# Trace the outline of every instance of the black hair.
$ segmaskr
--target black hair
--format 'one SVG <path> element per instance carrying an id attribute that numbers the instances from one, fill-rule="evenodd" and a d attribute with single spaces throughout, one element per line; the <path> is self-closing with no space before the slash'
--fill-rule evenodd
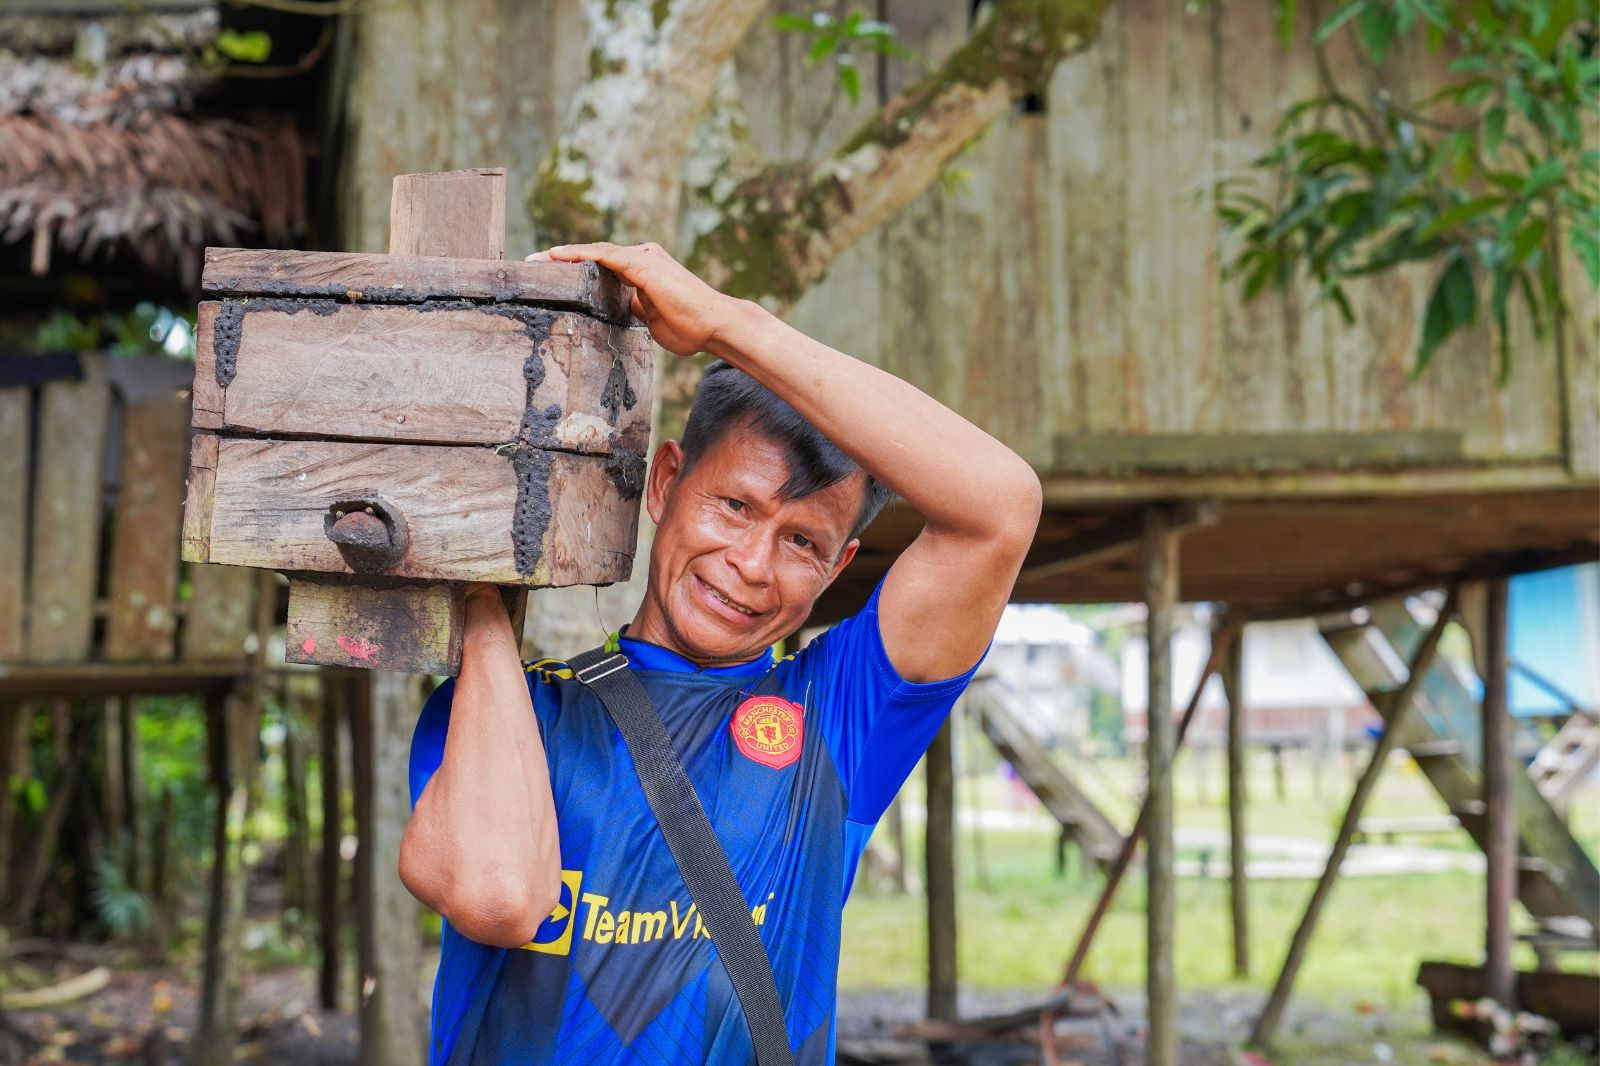
<path id="1" fill-rule="evenodd" d="M 778 492 L 786 500 L 808 496 L 862 472 L 861 467 L 772 391 L 741 370 L 720 359 L 707 367 L 696 392 L 681 442 L 684 455 L 683 473 L 687 473 L 707 450 L 734 428 L 744 426 L 778 445 L 783 452 L 789 476 Z M 887 504 L 893 493 L 875 479 L 866 474 L 862 505 L 847 539 L 855 539 Z"/>

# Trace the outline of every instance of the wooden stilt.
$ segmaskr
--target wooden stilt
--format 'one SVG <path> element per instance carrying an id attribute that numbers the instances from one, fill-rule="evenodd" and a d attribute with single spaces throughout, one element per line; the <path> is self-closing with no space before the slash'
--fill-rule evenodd
<path id="1" fill-rule="evenodd" d="M 898 794 L 889 807 L 886 819 L 895 854 L 895 860 L 892 876 L 893 892 L 903 896 L 909 892 L 909 869 L 902 797 Z"/>
<path id="2" fill-rule="evenodd" d="M 150 888 L 144 812 L 144 793 L 139 756 L 137 697 L 127 696 L 119 701 L 120 731 L 122 739 L 121 756 L 121 780 L 124 792 L 123 804 L 128 834 L 127 864 L 129 883 L 138 890 L 148 893 Z"/>
<path id="3" fill-rule="evenodd" d="M 1063 984 L 1070 987 L 1077 981 L 1099 928 L 1109 910 L 1124 877 L 1148 828 L 1149 800 L 1147 795 L 1133 827 L 1123 841 L 1121 849 L 1109 868 L 1101 894 L 1082 932 L 1064 973 Z M 1213 642 L 1207 660 L 1178 725 L 1176 747 L 1181 747 L 1197 709 L 1206 683 L 1218 667 L 1222 655 L 1232 640 L 1238 639 L 1236 630 L 1232 627 L 1213 634 Z"/>
<path id="4" fill-rule="evenodd" d="M 925 825 L 925 879 L 928 914 L 928 985 L 927 1012 L 929 1018 L 954 1021 L 957 1016 L 957 948 L 953 757 L 952 724 L 947 720 L 927 750 L 925 759 L 927 815 Z"/>
<path id="5" fill-rule="evenodd" d="M 1503 1006 L 1514 1008 L 1515 988 L 1511 957 L 1512 939 L 1510 923 L 1511 902 L 1515 895 L 1518 846 L 1512 782 L 1511 722 L 1508 703 L 1508 583 L 1504 577 L 1488 582 L 1485 645 L 1486 672 L 1482 708 L 1483 727 L 1484 797 L 1486 812 L 1486 938 L 1485 965 L 1488 994 Z"/>
<path id="6" fill-rule="evenodd" d="M 320 671 L 318 679 L 321 696 L 319 711 L 319 763 L 322 822 L 318 876 L 318 930 L 320 950 L 319 999 L 323 1010 L 338 1010 L 340 1006 L 339 981 L 342 950 L 342 911 L 341 904 L 342 868 L 341 846 L 344 826 L 340 736 L 341 722 L 348 717 L 348 682 L 326 671 Z"/>
<path id="7" fill-rule="evenodd" d="M 1179 535 L 1170 528 L 1165 510 L 1154 506 L 1145 512 L 1144 539 L 1144 580 L 1147 609 L 1147 791 L 1148 829 L 1146 853 L 1147 885 L 1147 974 L 1148 1032 L 1145 1061 L 1151 1066 L 1175 1066 L 1179 1059 L 1174 957 L 1175 883 L 1173 860 L 1173 825 L 1172 764 L 1177 749 L 1171 694 L 1172 676 L 1171 643 L 1178 597 Z"/>
<path id="8" fill-rule="evenodd" d="M 1228 704 L 1227 765 L 1230 848 L 1230 906 L 1233 948 L 1233 971 L 1236 978 L 1248 977 L 1248 919 L 1246 802 L 1247 784 L 1245 749 L 1243 674 L 1242 670 L 1244 639 L 1242 631 L 1229 645 L 1223 659 L 1220 673 Z"/>
<path id="9" fill-rule="evenodd" d="M 208 738 L 217 806 L 213 822 L 213 863 L 208 895 L 201 995 L 193 1058 L 199 1066 L 226 1066 L 231 1063 L 238 1034 L 241 970 L 240 944 L 245 908 L 245 874 L 244 853 L 259 746 L 259 705 L 246 685 L 242 685 L 227 693 L 207 697 Z"/>
<path id="10" fill-rule="evenodd" d="M 283 809 L 285 824 L 285 909 L 295 911 L 294 924 L 309 922 L 309 913 L 313 905 L 313 882 L 306 768 L 306 699 L 301 687 L 292 683 L 301 679 L 286 679 L 284 705 L 287 711 L 281 752 L 283 764 Z"/>
<path id="11" fill-rule="evenodd" d="M 358 913 L 358 935 L 360 940 L 362 1061 L 370 1066 L 420 1066 L 426 1059 L 423 1001 L 419 978 L 421 955 L 419 905 L 398 879 L 400 841 L 410 814 L 408 768 L 411 731 L 421 701 L 415 676 L 376 670 L 370 674 L 369 696 L 361 732 L 364 743 L 358 749 L 357 777 L 367 784 L 362 790 L 357 884 L 362 891 Z"/>
<path id="12" fill-rule="evenodd" d="M 1393 702 L 1392 713 L 1384 716 L 1388 721 L 1356 786 L 1335 838 L 1327 863 L 1293 937 L 1278 978 L 1266 1004 L 1252 1031 L 1250 1043 L 1259 1046 L 1270 1042 L 1278 1026 L 1316 925 L 1349 847 L 1365 805 L 1385 764 L 1395 748 L 1404 722 L 1425 675 L 1432 667 L 1443 631 L 1455 610 L 1456 595 L 1453 589 L 1436 621 L 1417 650 L 1403 685 L 1389 697 Z"/>

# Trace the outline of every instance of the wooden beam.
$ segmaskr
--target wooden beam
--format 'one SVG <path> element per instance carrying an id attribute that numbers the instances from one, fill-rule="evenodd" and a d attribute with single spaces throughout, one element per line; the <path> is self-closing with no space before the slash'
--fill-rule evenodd
<path id="1" fill-rule="evenodd" d="M 1460 462 L 1464 456 L 1460 431 L 1427 431 L 1182 434 L 1069 434 L 1057 438 L 1053 473 L 1067 473 L 1161 470 L 1194 473 L 1242 472 L 1255 473 L 1316 468 L 1346 471 L 1356 468 L 1394 468 Z"/>
<path id="2" fill-rule="evenodd" d="M 243 670 L 242 657 L 228 660 L 208 660 L 162 663 L 81 663 L 0 665 L 0 698 L 27 698 L 59 695 L 71 698 L 87 698 L 126 694 L 194 693 L 226 688 Z"/>
<path id="3" fill-rule="evenodd" d="M 423 674 L 453 674 L 459 669 L 464 615 L 464 585 L 457 583 L 420 583 L 390 584 L 380 587 L 313 580 L 310 576 L 298 576 L 290 584 L 286 632 L 286 661 L 291 663 L 354 666 Z"/>
<path id="4" fill-rule="evenodd" d="M 447 445 L 516 443 L 594 454 L 641 453 L 648 444 L 653 343 L 646 330 L 615 325 L 572 312 L 490 306 L 308 303 L 273 299 L 227 304 L 221 314 L 213 304 L 202 304 L 196 356 L 195 427 L 277 435 Z M 216 366 L 226 356 L 227 374 L 219 379 Z M 559 420 L 543 416 L 559 407 Z"/>
<path id="5" fill-rule="evenodd" d="M 0 662 L 21 660 L 25 646 L 26 592 L 27 559 L 26 553 L 30 490 L 29 469 L 32 411 L 32 392 L 26 388 L 0 389 L 0 485 L 5 485 L 11 497 L 6 506 L 0 509 Z"/>
<path id="6" fill-rule="evenodd" d="M 924 877 L 926 888 L 928 944 L 928 985 L 927 1012 L 929 1018 L 950 1021 L 958 1017 L 957 927 L 953 747 L 951 722 L 947 719 L 928 748 L 924 762 L 926 779 L 925 866 Z"/>
<path id="7" fill-rule="evenodd" d="M 1486 812 L 1486 928 L 1485 969 L 1489 996 L 1514 1011 L 1515 976 L 1512 967 L 1511 904 L 1517 888 L 1518 834 L 1512 785 L 1511 719 L 1508 703 L 1508 580 L 1501 578 L 1487 583 L 1487 608 L 1484 631 L 1484 657 L 1486 669 L 1482 702 L 1483 767 L 1483 796 Z"/>
<path id="8" fill-rule="evenodd" d="M 1108 559 L 1132 553 L 1141 545 L 1144 534 L 1144 509 L 1135 509 L 1112 517 L 1104 525 L 1061 542 L 1039 546 L 1029 556 L 1018 576 L 1016 584 L 1021 586 L 1101 563 Z M 1219 520 L 1220 507 L 1214 500 L 1176 502 L 1168 507 L 1168 525 L 1174 532 L 1181 532 L 1195 527 L 1214 525 Z"/>
<path id="9" fill-rule="evenodd" d="M 634 289 L 594 263 L 532 262 L 516 260 L 308 251 L 206 248 L 201 289 L 214 295 L 337 299 L 358 302 L 397 303 L 466 299 L 573 309 L 625 325 L 633 322 L 630 307 Z"/>
<path id="10" fill-rule="evenodd" d="M 380 572 L 387 577 L 554 586 L 624 581 L 631 571 L 638 517 L 638 493 L 604 457 L 545 451 L 525 466 L 508 454 L 485 448 L 221 438 L 208 546 L 210 562 L 292 571 L 350 574 L 356 571 L 329 534 L 328 519 L 342 503 L 376 507 L 386 525 L 403 526 L 406 538 L 396 560 Z"/>
<path id="11" fill-rule="evenodd" d="M 1326 864 L 1293 937 L 1275 985 L 1251 1032 L 1250 1043 L 1258 1047 L 1269 1044 L 1278 1026 L 1322 909 L 1336 880 L 1365 806 L 1388 759 L 1396 748 L 1409 711 L 1435 658 L 1440 640 L 1456 609 L 1457 597 L 1453 587 L 1443 608 L 1414 655 L 1403 683 L 1390 697 L 1392 708 L 1366 767 L 1357 782 L 1335 838 Z"/>
<path id="12" fill-rule="evenodd" d="M 1179 593 L 1179 535 L 1171 528 L 1167 509 L 1153 506 L 1144 512 L 1144 598 L 1147 605 L 1147 781 L 1148 835 L 1146 848 L 1147 898 L 1146 980 L 1148 1012 L 1146 1059 L 1148 1066 L 1177 1066 L 1179 1041 L 1174 953 L 1175 897 L 1172 766 L 1176 750 L 1175 725 L 1172 714 L 1172 661 L 1171 644 Z"/>
<path id="13" fill-rule="evenodd" d="M 1249 970 L 1248 929 L 1248 840 L 1246 824 L 1247 774 L 1243 665 L 1244 635 L 1242 631 L 1229 643 L 1220 672 L 1228 704 L 1227 764 L 1230 851 L 1230 910 L 1233 946 L 1233 970 L 1235 978 L 1247 978 Z"/>

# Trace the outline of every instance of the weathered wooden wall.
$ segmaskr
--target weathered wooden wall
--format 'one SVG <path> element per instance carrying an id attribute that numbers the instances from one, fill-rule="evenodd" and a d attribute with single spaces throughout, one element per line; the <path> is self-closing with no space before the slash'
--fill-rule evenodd
<path id="1" fill-rule="evenodd" d="M 1576 282 L 1581 320 L 1573 323 L 1564 367 L 1553 338 L 1535 339 L 1525 323 L 1518 333 L 1510 383 L 1497 387 L 1494 350 L 1487 327 L 1444 348 L 1421 377 L 1411 377 L 1418 324 L 1433 278 L 1425 266 L 1374 280 L 1353 292 L 1361 322 L 1353 328 L 1303 294 L 1267 294 L 1246 307 L 1218 270 L 1220 233 L 1202 190 L 1258 154 L 1288 104 L 1318 88 L 1310 48 L 1282 51 L 1266 0 L 1204 5 L 1192 13 L 1175 0 L 1121 0 L 1110 8 L 1096 46 L 1060 65 L 1038 112 L 1016 111 L 958 160 L 951 180 L 929 191 L 869 245 L 854 250 L 792 313 L 797 325 L 922 386 L 1019 449 L 1043 471 L 1073 472 L 1080 462 L 1063 440 L 1088 434 L 1148 435 L 1458 431 L 1465 462 L 1565 463 L 1592 477 L 1600 466 L 1596 299 Z M 960 39 L 969 7 L 963 0 L 890 0 L 889 14 L 907 47 L 936 56 Z M 1441 59 L 1412 54 L 1393 63 L 1412 89 L 1438 76 Z M 758 45 L 751 44 L 748 68 L 761 69 Z M 752 73 L 752 97 L 768 88 Z"/>
<path id="2" fill-rule="evenodd" d="M 1600 304 L 1586 291 L 1563 359 L 1554 341 L 1519 332 L 1510 383 L 1498 388 L 1488 328 L 1441 349 L 1424 375 L 1410 376 L 1419 317 L 1432 281 L 1425 266 L 1376 280 L 1352 293 L 1363 321 L 1353 329 L 1303 294 L 1267 294 L 1248 307 L 1218 274 L 1219 230 L 1202 192 L 1214 177 L 1239 170 L 1263 146 L 1286 105 L 1317 88 L 1310 49 L 1282 50 L 1267 0 L 1202 5 L 1192 13 L 1178 0 L 1121 0 L 1111 7 L 1096 46 L 1062 64 L 1036 109 L 1019 109 L 957 160 L 945 180 L 874 237 L 848 252 L 791 314 L 802 329 L 922 386 L 1016 447 L 1043 472 L 1078 473 L 1087 440 L 1217 434 L 1460 433 L 1461 466 L 1508 463 L 1542 473 L 1541 482 L 1600 472 L 1600 361 L 1594 340 Z M 355 180 L 346 183 L 350 248 L 382 248 L 387 184 L 366 188 L 373 173 L 502 163 L 509 168 L 508 257 L 532 245 L 524 194 L 587 70 L 585 28 L 577 0 L 473 0 L 442 11 L 422 0 L 406 0 L 358 20 L 358 46 L 384 50 L 386 62 L 357 64 L 367 80 L 351 86 L 352 120 L 365 126 Z M 780 160 L 826 151 L 918 70 L 899 58 L 866 73 L 862 105 L 830 104 L 834 72 L 804 64 L 808 42 L 762 21 L 737 58 L 738 91 L 755 144 Z M 907 48 L 936 60 L 967 34 L 970 0 L 887 0 L 886 13 Z M 435 81 L 407 64 L 435 64 L 450 121 L 428 124 L 394 90 Z M 1426 84 L 1443 66 L 1437 56 L 1401 55 L 1392 63 L 1396 92 Z M 816 0 L 781 0 L 773 10 L 815 11 Z"/>

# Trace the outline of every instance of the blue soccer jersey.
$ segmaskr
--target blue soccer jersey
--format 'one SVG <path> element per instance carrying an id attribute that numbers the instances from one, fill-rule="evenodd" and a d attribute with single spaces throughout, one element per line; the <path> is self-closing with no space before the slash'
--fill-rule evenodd
<path id="1" fill-rule="evenodd" d="M 841 910 L 870 833 L 972 676 L 914 685 L 898 677 L 881 643 L 875 591 L 866 608 L 791 656 L 703 670 L 662 647 L 623 638 L 622 647 L 656 707 L 729 859 L 768 952 L 798 1064 L 833 1063 Z M 500 949 L 474 943 L 446 924 L 433 1004 L 430 1062 L 435 1065 L 753 1062 L 750 1036 L 736 997 L 640 788 L 626 745 L 599 700 L 556 661 L 527 665 L 530 691 L 546 751 L 560 832 L 562 887 L 559 904 L 523 949 Z M 454 684 L 448 681 L 426 702 L 411 748 L 410 783 L 413 805 L 442 759 Z"/>

